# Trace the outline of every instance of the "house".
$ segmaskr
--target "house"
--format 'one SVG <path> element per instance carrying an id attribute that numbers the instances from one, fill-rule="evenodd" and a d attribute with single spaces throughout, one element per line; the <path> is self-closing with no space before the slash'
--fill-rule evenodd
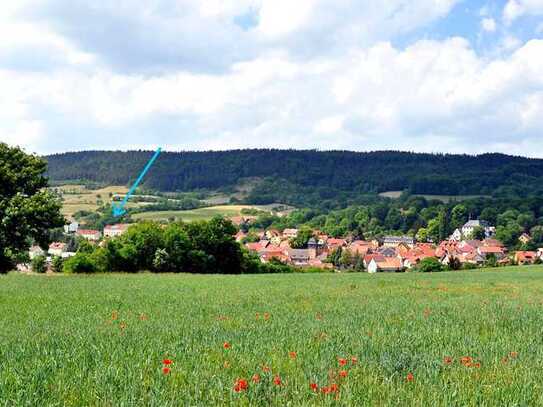
<path id="1" fill-rule="evenodd" d="M 293 265 L 299 266 L 303 266 L 308 264 L 311 257 L 308 249 L 290 249 L 289 251 L 288 249 L 288 254 L 290 261 Z"/>
<path id="2" fill-rule="evenodd" d="M 394 247 L 390 247 L 384 246 L 380 248 L 379 248 L 377 252 L 383 256 L 386 257 L 396 257 L 399 255 Z"/>
<path id="3" fill-rule="evenodd" d="M 128 229 L 130 225 L 128 224 L 115 224 L 113 225 L 108 225 L 104 227 L 103 235 L 110 238 L 113 237 L 117 237 L 122 235 Z"/>
<path id="4" fill-rule="evenodd" d="M 538 257 L 536 252 L 532 251 L 516 251 L 514 255 L 514 262 L 520 265 L 532 264 L 536 261 L 537 257 Z"/>
<path id="5" fill-rule="evenodd" d="M 87 229 L 79 229 L 76 233 L 76 235 L 84 238 L 90 241 L 99 241 L 101 237 L 101 235 L 100 231 Z"/>
<path id="6" fill-rule="evenodd" d="M 480 255 L 486 259 L 488 255 L 494 255 L 498 261 L 505 257 L 505 250 L 503 247 L 495 246 L 480 246 L 477 250 L 477 251 Z"/>
<path id="7" fill-rule="evenodd" d="M 29 257 L 31 260 L 35 258 L 35 257 L 42 256 L 45 254 L 44 250 L 42 249 L 38 246 L 32 246 L 29 250 Z"/>
<path id="8" fill-rule="evenodd" d="M 236 242 L 241 242 L 247 235 L 246 233 L 240 230 L 241 231 L 238 231 L 234 237 L 235 237 Z"/>
<path id="9" fill-rule="evenodd" d="M 485 233 L 485 237 L 492 237 L 495 233 L 495 228 L 491 226 L 487 221 L 481 220 L 470 220 L 461 227 L 461 232 L 464 237 L 471 237 L 473 233 L 476 228 L 482 228 Z"/>
<path id="10" fill-rule="evenodd" d="M 537 255 L 542 261 L 543 259 L 543 248 L 539 248 L 537 251 Z"/>
<path id="11" fill-rule="evenodd" d="M 67 234 L 72 234 L 77 232 L 79 227 L 79 223 L 78 222 L 74 220 L 69 223 L 70 224 L 64 225 L 64 232 Z"/>
<path id="12" fill-rule="evenodd" d="M 413 237 L 407 236 L 384 236 L 382 240 L 382 245 L 386 247 L 396 247 L 401 243 L 403 243 L 409 246 L 409 247 L 413 247 L 415 244 L 415 240 Z"/>
<path id="13" fill-rule="evenodd" d="M 522 233 L 520 237 L 518 239 L 522 244 L 526 244 L 530 242 L 532 240 L 531 236 L 526 233 Z"/>
<path id="14" fill-rule="evenodd" d="M 370 273 L 383 272 L 398 272 L 403 271 L 403 266 L 401 260 L 398 258 L 388 258 L 384 257 L 382 258 L 372 258 L 367 267 L 367 271 Z"/>
<path id="15" fill-rule="evenodd" d="M 49 245 L 48 254 L 52 256 L 61 256 L 64 252 L 66 247 L 65 243 L 58 242 L 54 242 Z"/>
<path id="16" fill-rule="evenodd" d="M 321 240 L 317 241 L 314 237 L 310 238 L 307 244 L 309 253 L 311 259 L 314 259 L 321 254 L 322 250 L 324 247 L 324 242 Z"/>
<path id="17" fill-rule="evenodd" d="M 283 230 L 283 237 L 287 239 L 289 239 L 296 238 L 298 234 L 298 229 L 288 228 Z"/>
<path id="18" fill-rule="evenodd" d="M 365 268 L 367 269 L 372 260 L 374 260 L 374 258 L 377 262 L 384 261 L 385 257 L 382 255 L 378 253 L 369 253 L 364 256 L 363 263 Z"/>
<path id="19" fill-rule="evenodd" d="M 344 239 L 333 238 L 329 238 L 326 240 L 326 244 L 329 250 L 332 251 L 340 247 L 342 247 L 346 246 L 346 240 Z"/>
<path id="20" fill-rule="evenodd" d="M 450 237 L 451 240 L 458 241 L 462 240 L 462 233 L 460 229 L 458 228 L 457 227 Z"/>
<path id="21" fill-rule="evenodd" d="M 366 256 L 366 254 L 378 248 L 378 246 L 371 242 L 360 240 L 355 240 L 350 243 L 349 248 L 353 254 L 357 254 L 361 256 Z"/>
<path id="22" fill-rule="evenodd" d="M 484 263 L 485 259 L 484 257 L 477 252 L 477 250 L 473 250 L 473 251 L 468 253 L 464 253 L 459 256 L 459 259 L 461 263 L 466 263 L 478 265 L 482 265 Z"/>

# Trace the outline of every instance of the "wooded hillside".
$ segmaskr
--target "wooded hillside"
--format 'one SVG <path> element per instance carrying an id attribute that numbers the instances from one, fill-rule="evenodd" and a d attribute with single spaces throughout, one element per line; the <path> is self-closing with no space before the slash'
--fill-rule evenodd
<path id="1" fill-rule="evenodd" d="M 440 154 L 425 154 L 389 151 L 375 152 L 272 150 L 262 149 L 200 152 L 163 152 L 146 178 L 144 185 L 149 188 L 164 191 L 184 191 L 198 189 L 216 189 L 236 185 L 241 178 L 258 177 L 265 181 L 256 187 L 249 199 L 255 203 L 264 203 L 276 200 L 296 204 L 329 199 L 335 200 L 339 196 L 351 199 L 362 194 L 395 190 L 408 190 L 412 193 L 459 195 L 470 194 L 527 196 L 541 192 L 543 183 L 543 160 L 509 156 L 501 154 L 485 154 L 477 156 Z M 49 164 L 48 174 L 52 181 L 87 180 L 110 184 L 126 184 L 134 180 L 152 155 L 151 151 L 114 152 L 110 151 L 88 151 L 47 156 Z"/>

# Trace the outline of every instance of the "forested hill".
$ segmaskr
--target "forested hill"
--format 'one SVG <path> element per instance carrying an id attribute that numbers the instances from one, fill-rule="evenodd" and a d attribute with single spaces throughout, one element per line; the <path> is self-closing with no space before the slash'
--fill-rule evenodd
<path id="1" fill-rule="evenodd" d="M 543 184 L 543 160 L 509 156 L 500 154 L 466 155 L 428 154 L 388 151 L 373 152 L 274 150 L 259 149 L 203 152 L 163 152 L 146 178 L 144 186 L 163 191 L 184 191 L 196 189 L 215 189 L 236 185 L 241 178 L 256 177 L 267 180 L 255 192 L 269 200 L 282 196 L 292 196 L 304 191 L 316 193 L 323 199 L 330 198 L 331 194 L 343 192 L 348 194 L 397 190 L 409 190 L 413 193 L 426 194 L 504 194 L 525 195 L 540 192 Z M 58 154 L 46 157 L 49 163 L 49 177 L 54 181 L 77 180 L 87 180 L 110 184 L 126 184 L 134 180 L 152 155 L 151 151 L 114 152 L 110 151 L 86 151 L 81 152 Z"/>

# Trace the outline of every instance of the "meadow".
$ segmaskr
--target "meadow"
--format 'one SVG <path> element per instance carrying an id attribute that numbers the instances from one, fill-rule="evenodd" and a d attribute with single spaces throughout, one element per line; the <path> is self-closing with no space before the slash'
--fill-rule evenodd
<path id="1" fill-rule="evenodd" d="M 190 210 L 170 211 L 151 211 L 134 214 L 132 217 L 137 220 L 152 220 L 156 221 L 163 220 L 167 220 L 172 217 L 186 222 L 204 220 L 209 220 L 218 215 L 228 217 L 241 216 L 241 209 L 254 209 L 271 210 L 266 207 L 253 206 L 249 205 L 218 205 Z"/>
<path id="2" fill-rule="evenodd" d="M 543 266 L 501 269 L 427 274 L 308 274 L 231 276 L 124 274 L 92 275 L 10 275 L 0 277 L 0 405 L 124 406 L 233 405 L 351 405 L 420 406 L 543 405 L 543 346 L 541 336 L 543 321 Z"/>

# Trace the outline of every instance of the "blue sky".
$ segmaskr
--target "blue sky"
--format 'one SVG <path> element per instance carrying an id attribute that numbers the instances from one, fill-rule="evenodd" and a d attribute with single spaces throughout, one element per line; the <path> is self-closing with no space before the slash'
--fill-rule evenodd
<path id="1" fill-rule="evenodd" d="M 0 14 L 0 140 L 41 154 L 90 149 L 136 149 L 197 150 L 264 147 L 369 150 L 397 149 L 413 151 L 467 153 L 499 152 L 543 158 L 542 132 L 543 98 L 543 0 L 387 0 L 371 1 L 337 0 L 154 0 L 145 1 L 20 0 L 4 4 Z"/>

